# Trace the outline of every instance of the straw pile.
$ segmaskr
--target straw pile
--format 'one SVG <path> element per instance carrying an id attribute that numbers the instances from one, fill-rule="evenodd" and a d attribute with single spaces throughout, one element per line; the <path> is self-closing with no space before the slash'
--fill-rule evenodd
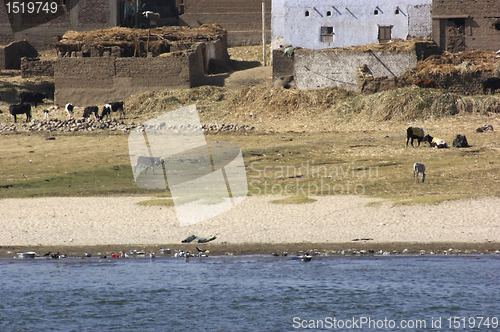
<path id="1" fill-rule="evenodd" d="M 203 25 L 198 28 L 194 29 L 182 26 L 172 26 L 149 29 L 136 29 L 120 27 L 114 27 L 107 29 L 77 32 L 78 31 L 69 31 L 65 33 L 60 41 L 56 45 L 58 52 L 66 53 L 69 52 L 85 52 L 92 48 L 101 48 L 119 47 L 121 50 L 121 56 L 137 56 L 137 50 L 147 53 L 146 51 L 152 52 L 156 55 L 169 52 L 171 48 L 178 49 L 189 49 L 194 43 L 202 41 L 208 41 L 225 38 L 227 34 L 225 30 L 218 24 Z"/>

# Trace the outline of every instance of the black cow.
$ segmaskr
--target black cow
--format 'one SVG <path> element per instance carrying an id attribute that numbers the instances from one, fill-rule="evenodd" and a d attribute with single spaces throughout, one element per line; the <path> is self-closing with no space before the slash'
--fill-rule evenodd
<path id="1" fill-rule="evenodd" d="M 411 144 L 413 148 L 413 142 L 415 138 L 418 142 L 418 146 L 420 146 L 420 144 L 424 138 L 424 131 L 422 128 L 416 127 L 409 127 L 407 130 L 407 135 L 406 146 L 408 146 L 408 143 L 411 138 Z"/>
<path id="2" fill-rule="evenodd" d="M 45 94 L 37 92 L 25 91 L 19 93 L 20 103 L 20 104 L 27 103 L 33 103 L 35 108 L 36 106 L 37 108 L 37 104 L 43 103 L 43 99 L 48 98 Z"/>
<path id="3" fill-rule="evenodd" d="M 30 121 L 31 119 L 31 105 L 29 104 L 20 104 L 16 105 L 10 105 L 9 108 L 9 112 L 14 118 L 14 122 L 15 124 L 17 120 L 16 116 L 19 114 L 26 114 L 26 122 Z"/>
<path id="4" fill-rule="evenodd" d="M 469 147 L 469 145 L 467 141 L 466 136 L 462 135 L 457 135 L 457 136 L 453 141 L 453 146 L 457 148 L 460 148 Z"/>
<path id="5" fill-rule="evenodd" d="M 145 167 L 146 169 L 144 174 L 146 174 L 149 167 L 153 170 L 153 174 L 155 174 L 154 167 L 154 166 L 159 167 L 163 166 L 162 165 L 161 159 L 158 157 L 139 156 L 136 163 L 133 167 L 133 173 L 135 173 L 138 166 L 139 168 L 140 166 L 140 173 L 142 173 L 142 168 Z"/>
<path id="6" fill-rule="evenodd" d="M 83 112 L 83 117 L 86 118 L 90 117 L 91 114 L 94 114 L 94 118 L 97 118 L 98 116 L 98 106 L 89 106 L 85 108 Z"/>
<path id="7" fill-rule="evenodd" d="M 490 89 L 492 95 L 495 94 L 495 90 L 500 89 L 500 78 L 494 77 L 489 77 L 481 80 L 482 90 L 483 88 L 483 94 L 487 94 L 487 90 Z"/>
<path id="8" fill-rule="evenodd" d="M 125 116 L 124 108 L 124 103 L 122 102 L 112 102 L 114 103 L 109 103 L 104 106 L 102 110 L 102 112 L 100 116 L 100 120 L 104 118 L 104 116 L 108 117 L 111 113 L 111 112 L 115 112 L 120 111 L 120 119 L 122 118 L 122 114 L 124 118 Z"/>

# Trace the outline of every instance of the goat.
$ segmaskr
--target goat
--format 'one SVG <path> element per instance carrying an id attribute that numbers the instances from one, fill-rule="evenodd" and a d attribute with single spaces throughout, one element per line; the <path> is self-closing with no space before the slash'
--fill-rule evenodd
<path id="1" fill-rule="evenodd" d="M 421 162 L 417 162 L 413 165 L 415 182 L 420 183 L 419 176 L 420 173 L 421 175 L 421 182 L 423 183 L 425 180 L 425 176 L 426 176 L 425 172 L 426 168 L 425 168 L 424 164 L 420 163 Z"/>
<path id="2" fill-rule="evenodd" d="M 406 146 L 408 146 L 408 143 L 411 138 L 411 144 L 413 148 L 413 143 L 414 139 L 417 139 L 418 143 L 418 146 L 420 146 L 420 144 L 424 138 L 424 131 L 422 128 L 416 127 L 409 127 L 407 130 L 407 135 Z"/>
<path id="3" fill-rule="evenodd" d="M 491 125 L 485 125 L 476 129 L 476 132 L 485 132 L 490 130 L 493 131 L 493 126 Z"/>
<path id="4" fill-rule="evenodd" d="M 448 148 L 448 147 L 447 143 L 443 140 L 442 139 L 433 137 L 429 135 L 426 135 L 423 140 L 429 142 L 430 146 L 430 147 L 441 148 Z"/>
<path id="5" fill-rule="evenodd" d="M 465 148 L 470 146 L 468 143 L 465 135 L 457 135 L 457 136 L 453 141 L 453 146 L 457 148 Z"/>
<path id="6" fill-rule="evenodd" d="M 73 111 L 74 107 L 71 103 L 67 103 L 69 104 L 66 104 L 65 109 L 67 113 L 69 118 L 72 118 L 74 114 Z"/>

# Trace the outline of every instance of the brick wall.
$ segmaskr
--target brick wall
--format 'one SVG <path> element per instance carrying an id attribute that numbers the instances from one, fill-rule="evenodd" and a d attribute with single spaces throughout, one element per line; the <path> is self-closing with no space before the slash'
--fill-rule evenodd
<path id="1" fill-rule="evenodd" d="M 24 78 L 43 76 L 47 76 L 54 77 L 54 60 L 41 60 L 37 58 L 27 58 L 25 57 L 21 59 L 21 77 Z"/>
<path id="2" fill-rule="evenodd" d="M 356 69 L 365 63 L 374 77 L 397 77 L 407 70 L 416 66 L 417 60 L 416 50 L 395 52 L 387 51 L 354 51 L 349 50 L 333 49 L 318 51 L 302 49 L 297 49 L 294 53 L 294 77 L 297 89 L 305 89 L 331 87 L 341 87 L 349 90 L 358 91 L 358 86 L 356 78 Z"/>
<path id="3" fill-rule="evenodd" d="M 109 26 L 110 16 L 111 16 L 110 5 L 108 0 L 78 0 L 78 22 L 80 27 L 93 27 L 100 28 L 104 27 Z"/>
<path id="4" fill-rule="evenodd" d="M 280 77 L 290 76 L 294 76 L 294 60 L 290 58 L 284 54 L 284 48 L 274 50 L 272 55 L 273 59 L 273 81 Z"/>
<path id="5" fill-rule="evenodd" d="M 37 53 L 35 49 L 26 41 L 19 41 L 17 42 L 13 42 L 6 46 L 0 47 L 0 69 L 20 69 L 21 65 L 21 58 L 26 57 L 36 57 Z"/>
<path id="6" fill-rule="evenodd" d="M 497 51 L 500 47 L 500 1 L 486 0 L 441 0 L 437 1 L 433 1 L 432 14 L 433 21 L 432 32 L 432 38 L 438 45 L 444 49 L 455 47 L 449 39 L 445 32 L 452 24 L 454 18 L 460 18 L 464 20 L 464 27 L 463 36 L 466 50 L 480 49 L 484 50 Z"/>
<path id="7" fill-rule="evenodd" d="M 48 22 L 28 30 L 24 30 L 14 34 L 11 29 L 5 6 L 0 5 L 0 45 L 5 45 L 15 40 L 20 40 L 27 39 L 36 49 L 40 51 L 54 48 L 55 44 L 63 34 L 70 30 L 87 30 L 110 27 L 115 25 L 116 21 L 116 9 L 115 0 L 79 0 L 77 5 L 69 12 L 69 7 L 64 6 L 60 7 L 64 12 L 62 15 Z M 71 3 L 76 0 L 66 0 L 66 3 Z"/>
<path id="8" fill-rule="evenodd" d="M 228 44 L 232 46 L 239 45 L 248 45 L 261 44 L 262 38 L 262 0 L 184 0 L 184 14 L 179 18 L 186 24 L 192 27 L 197 27 L 202 24 L 207 24 L 218 23 L 228 31 Z M 265 0 L 266 30 L 266 40 L 270 41 L 271 23 L 271 0 Z"/>

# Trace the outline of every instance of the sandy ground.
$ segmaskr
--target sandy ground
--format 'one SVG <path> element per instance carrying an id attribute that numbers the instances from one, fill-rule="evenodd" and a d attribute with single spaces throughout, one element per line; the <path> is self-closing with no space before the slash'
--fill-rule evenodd
<path id="1" fill-rule="evenodd" d="M 304 204 L 275 204 L 268 202 L 277 197 L 263 196 L 247 197 L 243 202 L 231 210 L 211 219 L 181 228 L 177 219 L 174 207 L 142 206 L 135 204 L 149 197 L 74 197 L 0 200 L 0 247 L 6 250 L 20 248 L 42 251 L 42 248 L 57 247 L 70 248 L 128 246 L 160 247 L 164 244 L 181 245 L 181 240 L 192 234 L 205 237 L 218 233 L 217 239 L 203 246 L 224 246 L 225 251 L 246 246 L 245 252 L 272 250 L 273 246 L 286 249 L 286 245 L 303 244 L 293 248 L 305 248 L 314 244 L 330 245 L 352 243 L 373 246 L 395 243 L 416 244 L 422 248 L 429 248 L 429 244 L 448 246 L 454 243 L 468 244 L 468 248 L 500 249 L 500 198 L 496 197 L 450 201 L 435 205 L 421 205 L 397 206 L 389 202 L 372 205 L 366 204 L 377 199 L 349 195 L 340 196 L 318 197 L 316 202 Z"/>

